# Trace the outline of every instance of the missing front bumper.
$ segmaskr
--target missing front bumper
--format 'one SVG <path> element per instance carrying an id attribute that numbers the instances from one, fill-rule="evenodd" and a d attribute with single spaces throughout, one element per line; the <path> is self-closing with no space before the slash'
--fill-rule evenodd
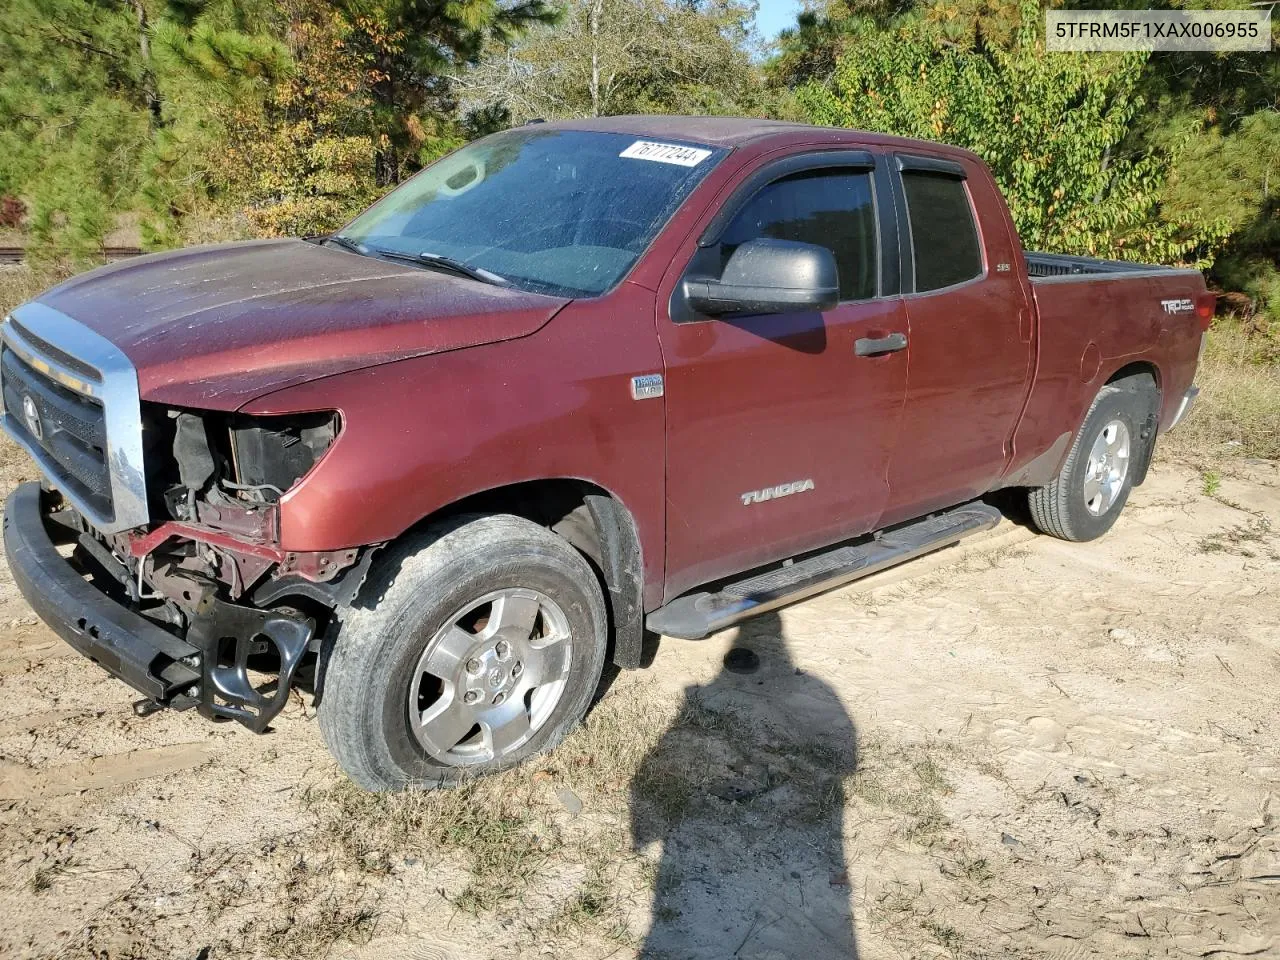
<path id="1" fill-rule="evenodd" d="M 195 707 L 205 717 L 234 720 L 261 734 L 285 705 L 293 678 L 314 633 L 313 623 L 287 614 L 226 603 L 210 596 L 193 618 L 187 635 L 182 638 L 113 599 L 79 573 L 58 550 L 47 519 L 39 484 L 26 482 L 12 492 L 5 503 L 3 536 L 8 562 L 19 590 L 46 624 L 78 651 L 156 704 L 181 710 Z M 271 644 L 280 664 L 274 681 L 256 687 L 249 676 L 249 659 Z"/>

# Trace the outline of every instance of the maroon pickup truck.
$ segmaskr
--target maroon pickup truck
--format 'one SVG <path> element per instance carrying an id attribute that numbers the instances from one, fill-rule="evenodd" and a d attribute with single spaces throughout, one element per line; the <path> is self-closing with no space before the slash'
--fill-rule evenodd
<path id="1" fill-rule="evenodd" d="M 478 141 L 435 163 L 332 236 L 239 243 L 175 251 L 105 267 L 63 283 L 11 313 L 0 350 L 4 429 L 35 458 L 47 482 L 17 487 L 5 506 L 4 543 L 15 580 L 34 608 L 68 643 L 140 692 L 139 715 L 166 706 L 265 730 L 295 685 L 315 693 L 323 736 L 346 773 L 368 789 L 437 784 L 507 766 L 556 745 L 586 712 L 606 664 L 637 667 L 646 630 L 688 640 L 951 543 L 999 520 L 982 496 L 1005 487 L 1026 489 L 1035 526 L 1057 537 L 1085 541 L 1105 533 L 1148 468 L 1157 436 L 1184 417 L 1213 300 L 1197 271 L 1024 252 L 991 174 L 975 155 L 946 145 L 749 119 L 631 117 L 522 126 Z"/>

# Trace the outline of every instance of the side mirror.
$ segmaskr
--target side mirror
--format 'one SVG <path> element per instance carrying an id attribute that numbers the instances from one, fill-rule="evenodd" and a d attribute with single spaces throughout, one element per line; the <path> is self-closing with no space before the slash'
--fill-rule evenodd
<path id="1" fill-rule="evenodd" d="M 683 283 L 684 295 L 690 307 L 704 315 L 743 314 L 769 314 L 826 310 L 835 306 L 839 299 L 837 268 L 833 254 L 825 247 L 800 242 L 765 238 L 759 238 L 740 244 L 730 257 L 720 278 L 688 278 Z"/>

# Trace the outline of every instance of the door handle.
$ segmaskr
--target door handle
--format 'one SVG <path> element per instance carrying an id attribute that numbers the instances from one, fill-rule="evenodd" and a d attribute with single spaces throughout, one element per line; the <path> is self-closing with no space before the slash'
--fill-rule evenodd
<path id="1" fill-rule="evenodd" d="M 906 334 L 900 332 L 890 334 L 882 338 L 860 338 L 855 341 L 855 355 L 860 356 L 875 356 L 900 351 L 906 348 L 908 344 L 908 339 Z"/>

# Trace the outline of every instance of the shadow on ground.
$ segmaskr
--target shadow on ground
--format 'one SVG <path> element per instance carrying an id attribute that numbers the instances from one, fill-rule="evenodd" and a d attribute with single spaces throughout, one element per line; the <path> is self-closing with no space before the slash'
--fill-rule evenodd
<path id="1" fill-rule="evenodd" d="M 638 848 L 661 842 L 651 928 L 638 954 L 647 960 L 734 958 L 748 960 L 852 958 L 857 956 L 848 877 L 843 855 L 842 830 L 846 780 L 855 770 L 857 733 L 835 692 L 821 679 L 794 667 L 778 614 L 766 614 L 744 625 L 720 672 L 710 684 L 687 687 L 678 719 L 643 760 L 631 788 L 632 835 Z"/>

